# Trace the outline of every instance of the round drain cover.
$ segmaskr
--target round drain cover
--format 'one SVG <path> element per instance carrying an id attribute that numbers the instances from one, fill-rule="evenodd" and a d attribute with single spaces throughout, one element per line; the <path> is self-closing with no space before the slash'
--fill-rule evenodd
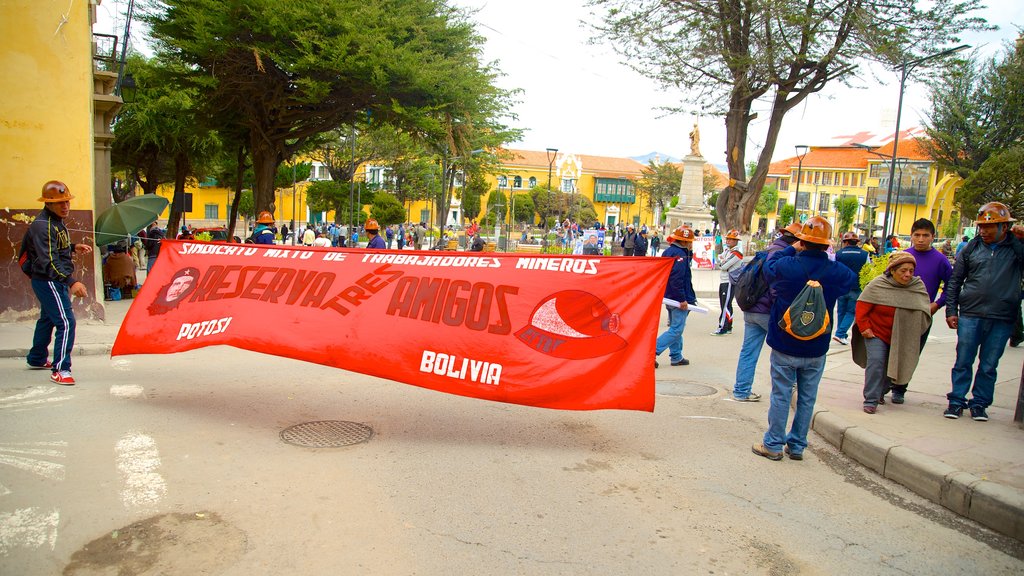
<path id="1" fill-rule="evenodd" d="M 701 384 L 682 381 L 669 380 L 667 381 L 656 381 L 656 393 L 660 395 L 670 396 L 691 397 L 696 397 L 711 396 L 717 394 L 718 390 L 713 387 Z"/>
<path id="2" fill-rule="evenodd" d="M 373 434 L 372 428 L 360 423 L 345 421 L 316 421 L 298 424 L 285 429 L 279 434 L 284 442 L 298 446 L 319 448 L 348 446 L 369 441 Z"/>

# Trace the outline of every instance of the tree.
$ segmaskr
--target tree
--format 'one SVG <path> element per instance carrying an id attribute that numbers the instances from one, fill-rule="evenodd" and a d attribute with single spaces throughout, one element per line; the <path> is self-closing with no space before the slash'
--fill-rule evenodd
<path id="1" fill-rule="evenodd" d="M 371 203 L 370 216 L 378 221 L 382 227 L 406 221 L 405 220 L 405 208 L 394 196 L 387 192 L 383 191 L 379 191 L 374 195 Z"/>
<path id="2" fill-rule="evenodd" d="M 681 185 L 682 171 L 677 164 L 667 163 L 658 164 L 652 159 L 642 171 L 642 176 L 636 183 L 636 190 L 644 206 L 654 214 L 660 214 L 663 220 L 672 199 L 678 196 Z"/>
<path id="3" fill-rule="evenodd" d="M 463 217 L 471 220 L 479 218 L 481 210 L 481 197 L 489 188 L 489 183 L 485 177 L 481 174 L 475 173 L 470 176 L 467 181 L 462 190 L 460 201 Z"/>
<path id="4" fill-rule="evenodd" d="M 777 186 L 773 184 L 763 188 L 755 206 L 755 212 L 763 218 L 773 211 L 777 209 L 777 205 L 779 196 Z"/>
<path id="5" fill-rule="evenodd" d="M 940 168 L 956 173 L 967 180 L 992 156 L 1024 141 L 1024 73 L 1024 34 L 1015 45 L 1007 47 L 1005 53 L 983 62 L 973 59 L 951 62 L 941 80 L 931 84 L 932 107 L 925 127 L 928 138 L 920 141 L 923 147 Z M 963 213 L 972 213 L 980 204 L 973 195 L 957 193 L 956 203 Z"/>
<path id="6" fill-rule="evenodd" d="M 509 208 L 507 195 L 500 189 L 494 189 L 489 193 L 487 203 L 487 211 L 485 215 L 484 222 L 487 226 L 492 226 L 497 222 L 505 222 Z"/>
<path id="7" fill-rule="evenodd" d="M 515 194 L 513 221 L 520 224 L 533 224 L 535 221 L 535 206 L 531 194 Z"/>
<path id="8" fill-rule="evenodd" d="M 255 178 L 254 197 L 257 211 L 269 208 L 273 202 L 273 177 L 279 164 L 303 148 L 308 139 L 318 134 L 366 117 L 415 125 L 424 114 L 450 106 L 452 90 L 464 89 L 465 68 L 478 66 L 479 38 L 474 34 L 472 24 L 456 10 L 434 0 L 322 0 L 282 3 L 272 0 L 165 0 L 145 17 L 160 54 L 170 55 L 189 66 L 188 80 L 202 88 L 212 116 L 226 109 L 247 131 Z"/>
<path id="9" fill-rule="evenodd" d="M 787 226 L 794 221 L 796 214 L 795 205 L 786 203 L 778 215 L 778 224 L 779 228 Z"/>
<path id="10" fill-rule="evenodd" d="M 961 188 L 955 192 L 955 199 L 958 205 L 973 208 L 969 213 L 976 214 L 979 206 L 991 201 L 998 201 L 1007 205 L 1011 213 L 1018 218 L 1024 215 L 1024 144 L 1018 144 L 1005 151 L 996 153 L 985 160 L 978 170 L 968 177 Z"/>
<path id="11" fill-rule="evenodd" d="M 793 0 L 786 2 L 743 2 L 735 0 L 590 0 L 589 6 L 604 8 L 603 23 L 597 27 L 600 40 L 608 42 L 634 69 L 667 87 L 687 90 L 694 96 L 688 100 L 721 113 L 725 120 L 729 184 L 720 194 L 717 205 L 723 228 L 737 228 L 746 232 L 765 180 L 785 113 L 830 83 L 849 79 L 861 59 L 879 60 L 891 67 L 956 40 L 962 30 L 984 28 L 983 20 L 968 15 L 980 6 L 980 0 L 937 0 L 920 9 L 915 0 Z M 766 136 L 753 174 L 745 173 L 749 123 L 757 116 L 752 109 L 755 101 L 769 100 Z M 693 112 L 677 106 L 675 112 Z"/>
<path id="12" fill-rule="evenodd" d="M 859 202 L 857 196 L 841 196 L 834 199 L 833 206 L 837 213 L 838 217 L 838 226 L 836 232 L 837 235 L 850 230 L 859 207 Z"/>
<path id="13" fill-rule="evenodd" d="M 550 226 L 550 220 L 561 212 L 561 193 L 550 190 L 546 184 L 536 186 L 531 189 L 530 193 L 536 212 L 540 218 L 540 225 L 546 228 Z"/>

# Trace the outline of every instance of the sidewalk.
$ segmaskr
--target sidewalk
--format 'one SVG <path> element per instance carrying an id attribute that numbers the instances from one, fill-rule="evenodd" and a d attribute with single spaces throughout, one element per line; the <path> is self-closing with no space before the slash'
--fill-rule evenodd
<path id="1" fill-rule="evenodd" d="M 874 416 L 862 412 L 863 370 L 852 362 L 849 347 L 833 343 L 819 390 L 813 430 L 859 463 L 933 501 L 1000 532 L 1024 541 L 1024 429 L 1012 421 L 1024 362 L 1024 348 L 1007 348 L 1000 362 L 994 402 L 989 409 L 989 422 L 974 422 L 967 415 L 956 421 L 942 417 L 950 384 L 950 370 L 955 358 L 956 336 L 938 316 L 903 405 L 885 404 Z M 107 320 L 103 323 L 78 322 L 75 355 L 108 355 L 132 299 L 105 303 Z M 714 379 L 721 382 L 731 381 L 742 336 L 742 312 L 737 310 L 736 328 L 726 349 L 718 341 L 689 344 L 728 355 L 704 369 L 715 370 Z M 31 343 L 34 322 L 0 323 L 0 358 L 24 358 Z M 698 270 L 694 272 L 694 286 L 700 298 L 717 303 L 718 271 Z M 765 396 L 759 407 L 767 411 L 769 347 L 764 347 L 754 388 Z"/>

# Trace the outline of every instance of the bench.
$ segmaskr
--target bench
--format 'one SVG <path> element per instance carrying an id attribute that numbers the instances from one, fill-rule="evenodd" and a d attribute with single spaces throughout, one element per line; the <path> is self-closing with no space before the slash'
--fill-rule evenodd
<path id="1" fill-rule="evenodd" d="M 517 244 L 514 252 L 521 253 L 540 254 L 542 250 L 542 246 L 539 244 Z"/>
<path id="2" fill-rule="evenodd" d="M 482 251 L 485 252 L 494 252 L 496 251 L 497 243 L 495 242 L 486 242 L 484 246 Z"/>
<path id="3" fill-rule="evenodd" d="M 457 251 L 458 249 L 459 242 L 456 238 L 455 240 L 449 240 L 447 243 L 445 250 L 450 251 Z"/>

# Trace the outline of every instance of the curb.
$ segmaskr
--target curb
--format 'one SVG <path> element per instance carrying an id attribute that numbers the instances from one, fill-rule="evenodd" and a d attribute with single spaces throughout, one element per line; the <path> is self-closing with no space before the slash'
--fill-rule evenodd
<path id="1" fill-rule="evenodd" d="M 72 355 L 86 356 L 101 355 L 110 355 L 113 346 L 106 344 L 82 344 L 73 346 Z M 0 358 L 24 358 L 28 356 L 29 348 L 14 348 L 12 349 L 0 349 Z"/>
<path id="2" fill-rule="evenodd" d="M 910 448 L 904 447 L 891 440 L 860 426 L 852 425 L 827 410 L 815 410 L 811 428 L 843 453 L 884 477 L 900 484 L 921 496 L 954 512 L 1024 543 L 1024 491 L 979 478 Z"/>

